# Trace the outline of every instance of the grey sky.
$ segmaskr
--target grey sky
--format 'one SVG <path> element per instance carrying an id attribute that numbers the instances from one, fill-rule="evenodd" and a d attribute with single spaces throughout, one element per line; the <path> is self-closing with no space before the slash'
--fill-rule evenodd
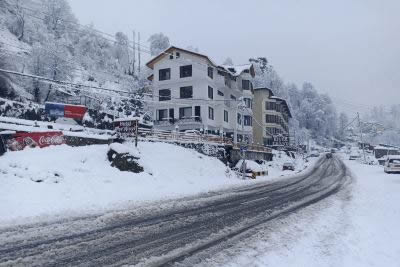
<path id="1" fill-rule="evenodd" d="M 111 33 L 121 30 L 130 36 L 133 29 L 141 32 L 143 43 L 153 33 L 162 32 L 170 37 L 171 44 L 185 48 L 190 44 L 220 63 L 227 57 L 231 57 L 235 64 L 244 63 L 251 57 L 266 56 L 286 82 L 294 82 L 300 85 L 305 81 L 311 81 L 320 92 L 327 92 L 344 110 L 355 109 L 341 100 L 362 105 L 391 104 L 400 103 L 400 0 L 375 1 L 363 0 L 308 1 L 286 0 L 277 1 L 255 0 L 238 1 L 228 0 L 205 0 L 201 1 L 183 0 L 70 0 L 73 11 L 82 24 L 93 23 L 96 28 Z"/>

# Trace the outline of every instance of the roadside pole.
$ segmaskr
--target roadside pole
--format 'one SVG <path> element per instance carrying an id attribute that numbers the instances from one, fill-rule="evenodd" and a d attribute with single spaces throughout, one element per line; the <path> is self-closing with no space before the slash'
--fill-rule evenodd
<path id="1" fill-rule="evenodd" d="M 361 144 L 363 152 L 364 163 L 366 163 L 365 147 L 364 146 L 363 135 L 361 125 L 360 116 L 358 112 L 357 113 L 358 124 L 360 132 L 360 136 Z"/>
<path id="2" fill-rule="evenodd" d="M 137 147 L 138 141 L 138 120 L 136 120 L 136 124 L 135 129 L 136 127 L 135 132 L 135 147 Z"/>

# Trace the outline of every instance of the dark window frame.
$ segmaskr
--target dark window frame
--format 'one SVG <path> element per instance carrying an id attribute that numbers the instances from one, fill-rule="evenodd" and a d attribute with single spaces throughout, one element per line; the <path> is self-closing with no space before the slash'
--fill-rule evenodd
<path id="1" fill-rule="evenodd" d="M 168 119 L 169 115 L 168 111 L 169 113 L 169 110 L 167 109 L 160 109 L 158 110 L 157 111 L 157 116 L 158 116 L 157 120 L 160 121 L 164 121 Z M 161 111 L 166 113 L 164 114 L 166 115 L 165 117 L 161 117 L 160 114 Z"/>
<path id="2" fill-rule="evenodd" d="M 171 68 L 165 68 L 163 69 L 159 69 L 159 81 L 161 81 L 170 80 L 171 78 Z M 162 75 L 162 71 L 167 71 L 168 75 Z"/>
<path id="3" fill-rule="evenodd" d="M 245 90 L 249 90 L 251 89 L 251 85 L 249 84 L 251 84 L 250 80 L 243 79 L 242 82 L 242 89 Z"/>
<path id="4" fill-rule="evenodd" d="M 208 66 L 207 73 L 208 77 L 212 79 L 213 79 L 214 73 L 214 68 L 210 66 Z"/>
<path id="5" fill-rule="evenodd" d="M 180 107 L 179 110 L 179 119 L 192 118 L 193 116 L 193 107 L 189 106 L 191 107 Z M 188 117 L 187 117 L 183 114 L 185 113 L 184 110 L 189 110 L 190 108 L 191 113 L 190 111 L 191 115 Z"/>
<path id="6" fill-rule="evenodd" d="M 219 90 L 218 89 L 217 94 L 220 96 L 224 96 L 224 93 Z"/>
<path id="7" fill-rule="evenodd" d="M 224 110 L 224 122 L 227 122 L 228 124 L 229 120 L 229 112 L 226 110 Z"/>
<path id="8" fill-rule="evenodd" d="M 159 101 L 167 101 L 171 100 L 171 89 L 160 89 L 159 92 L 158 97 L 159 95 Z M 169 94 L 165 94 L 164 92 L 166 92 L 169 91 Z"/>
<path id="9" fill-rule="evenodd" d="M 213 87 L 209 86 L 208 87 L 208 98 L 210 99 L 214 99 L 214 91 Z"/>
<path id="10" fill-rule="evenodd" d="M 192 77 L 193 73 L 193 70 L 192 65 L 183 65 L 185 66 L 180 66 L 180 78 L 183 78 Z"/>
<path id="11" fill-rule="evenodd" d="M 193 86 L 183 86 L 185 87 L 180 87 L 180 98 L 183 99 L 188 99 L 193 98 Z M 189 89 L 190 87 L 191 92 L 189 97 L 189 94 L 188 94 L 185 96 L 186 93 L 184 93 L 184 90 Z"/>
<path id="12" fill-rule="evenodd" d="M 214 112 L 214 108 L 210 107 L 208 107 L 208 117 L 210 120 L 214 120 L 215 119 Z"/>

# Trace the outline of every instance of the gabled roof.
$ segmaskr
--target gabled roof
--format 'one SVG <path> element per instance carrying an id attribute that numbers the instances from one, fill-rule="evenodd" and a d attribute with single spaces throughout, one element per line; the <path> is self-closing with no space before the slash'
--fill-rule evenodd
<path id="1" fill-rule="evenodd" d="M 154 64 L 161 60 L 163 58 L 167 56 L 169 57 L 171 53 L 175 50 L 190 54 L 207 60 L 211 66 L 217 67 L 217 65 L 207 56 L 199 53 L 184 49 L 173 46 L 171 46 L 156 56 L 148 62 L 147 61 L 146 66 L 152 69 L 154 68 Z"/>

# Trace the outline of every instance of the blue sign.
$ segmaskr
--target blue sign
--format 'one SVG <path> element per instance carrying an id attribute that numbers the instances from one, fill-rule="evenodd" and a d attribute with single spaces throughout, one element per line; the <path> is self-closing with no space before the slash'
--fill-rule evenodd
<path id="1" fill-rule="evenodd" d="M 64 116 L 64 104 L 54 103 L 45 103 L 45 111 L 47 115 L 53 118 L 65 117 Z"/>

